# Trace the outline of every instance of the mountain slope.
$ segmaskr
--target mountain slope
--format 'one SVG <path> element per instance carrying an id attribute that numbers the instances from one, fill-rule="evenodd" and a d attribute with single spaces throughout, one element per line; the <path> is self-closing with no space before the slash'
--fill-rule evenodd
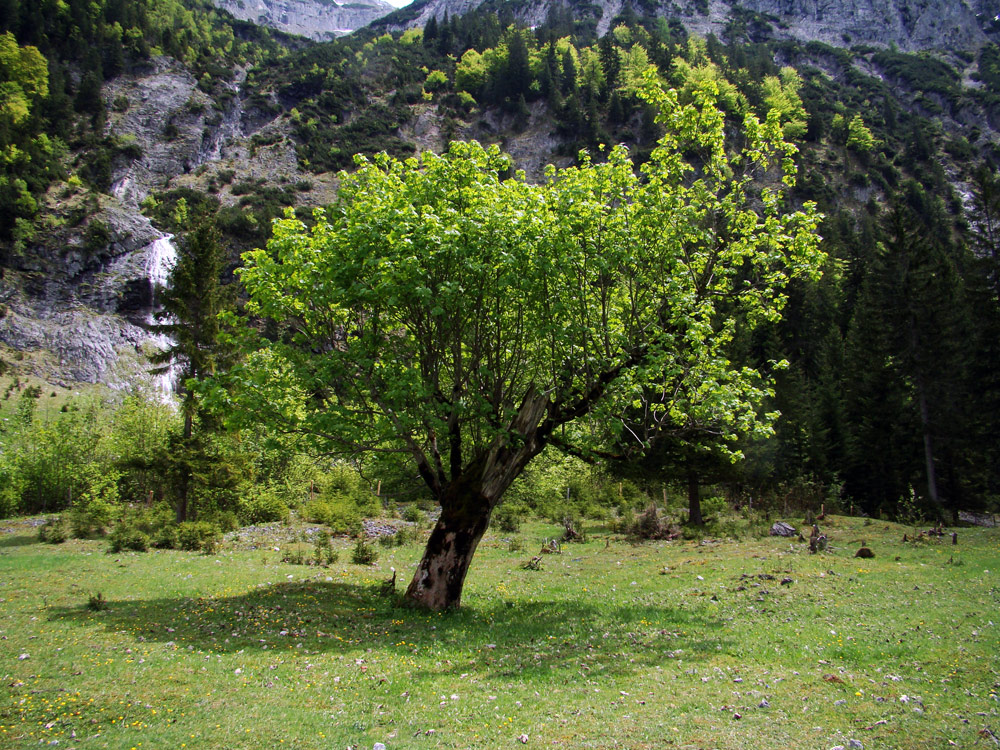
<path id="1" fill-rule="evenodd" d="M 1000 12 L 1000 0 L 746 0 L 740 3 L 723 0 L 683 0 L 676 2 L 657 0 L 632 4 L 617 0 L 597 0 L 591 3 L 580 0 L 526 0 L 506 6 L 518 22 L 531 26 L 541 25 L 555 13 L 568 12 L 577 18 L 595 17 L 597 36 L 603 36 L 619 16 L 641 14 L 679 20 L 690 33 L 705 35 L 712 33 L 723 39 L 750 25 L 770 38 L 822 42 L 838 46 L 870 44 L 912 51 L 933 49 L 953 52 L 977 49 L 987 43 L 989 34 L 997 29 L 996 17 Z M 395 30 L 424 26 L 431 17 L 441 19 L 465 14 L 476 8 L 502 7 L 493 0 L 418 0 L 412 4 L 376 22 L 375 26 Z"/>
<path id="2" fill-rule="evenodd" d="M 323 41 L 350 33 L 393 11 L 393 6 L 383 0 L 353 0 L 343 3 L 332 0 L 212 0 L 217 7 L 231 13 L 234 17 L 319 41 Z"/>

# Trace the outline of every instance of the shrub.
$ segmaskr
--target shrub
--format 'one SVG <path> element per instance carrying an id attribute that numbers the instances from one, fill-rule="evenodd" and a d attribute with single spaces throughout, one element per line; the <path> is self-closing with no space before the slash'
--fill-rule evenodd
<path id="1" fill-rule="evenodd" d="M 159 549 L 175 549 L 178 545 L 178 541 L 177 526 L 172 523 L 168 523 L 157 529 L 152 538 L 152 546 Z"/>
<path id="2" fill-rule="evenodd" d="M 116 553 L 126 550 L 144 552 L 148 550 L 151 541 L 148 535 L 131 522 L 123 519 L 114 528 L 109 536 L 109 553 Z"/>
<path id="3" fill-rule="evenodd" d="M 419 531 L 417 526 L 412 526 L 406 525 L 399 528 L 395 537 L 396 546 L 402 546 L 417 541 L 419 537 Z"/>
<path id="4" fill-rule="evenodd" d="M 73 536 L 77 538 L 88 538 L 95 535 L 103 536 L 107 528 L 112 522 L 115 511 L 115 506 L 99 501 L 88 501 L 82 499 L 70 508 L 66 515 L 68 519 Z"/>
<path id="5" fill-rule="evenodd" d="M 61 516 L 47 519 L 45 523 L 40 526 L 38 530 L 38 537 L 41 542 L 52 544 L 59 544 L 65 542 L 69 535 L 66 522 Z"/>
<path id="6" fill-rule="evenodd" d="M 274 522 L 286 522 L 289 517 L 289 509 L 272 488 L 264 488 L 254 495 L 241 501 L 238 514 L 244 525 L 251 525 Z"/>
<path id="7" fill-rule="evenodd" d="M 325 524 L 335 533 L 347 533 L 356 529 L 365 515 L 378 513 L 380 507 L 378 499 L 363 483 L 357 472 L 347 465 L 334 465 L 331 470 L 312 483 L 316 496 L 305 505 L 304 516 L 312 522 Z"/>
<path id="8" fill-rule="evenodd" d="M 510 502 L 502 505 L 495 511 L 491 519 L 490 526 L 503 533 L 515 533 L 519 531 L 524 517 L 527 513 L 527 507 L 517 502 Z"/>
<path id="9" fill-rule="evenodd" d="M 185 522 L 177 525 L 177 546 L 181 549 L 191 551 L 200 551 L 206 554 L 211 554 L 215 552 L 221 542 L 221 532 L 215 524 L 205 521 Z"/>
<path id="10" fill-rule="evenodd" d="M 403 520 L 419 525 L 423 523 L 425 519 L 425 513 L 416 505 L 411 503 L 405 507 L 402 513 Z"/>
<path id="11" fill-rule="evenodd" d="M 675 539 L 680 533 L 674 528 L 669 519 L 661 515 L 659 510 L 655 504 L 650 504 L 645 510 L 637 514 L 633 513 L 623 519 L 620 525 L 621 530 L 629 537 L 635 540 L 652 540 Z"/>
<path id="12" fill-rule="evenodd" d="M 107 608 L 108 603 L 101 592 L 99 592 L 95 595 L 90 595 L 88 599 L 87 608 L 92 611 L 101 611 Z"/>
<path id="13" fill-rule="evenodd" d="M 378 558 L 378 552 L 375 547 L 367 543 L 363 539 L 359 539 L 352 550 L 351 558 L 352 563 L 360 565 L 374 565 Z"/>
<path id="14" fill-rule="evenodd" d="M 327 533 L 320 531 L 315 536 L 313 541 L 314 545 L 313 563 L 316 565 L 329 565 L 337 561 L 337 554 L 333 549 L 330 537 Z"/>
<path id="15" fill-rule="evenodd" d="M 219 528 L 223 534 L 237 530 L 240 526 L 240 522 L 236 513 L 232 511 L 223 511 L 215 514 L 212 520 Z M 285 505 L 285 521 L 288 517 L 288 509 Z"/>

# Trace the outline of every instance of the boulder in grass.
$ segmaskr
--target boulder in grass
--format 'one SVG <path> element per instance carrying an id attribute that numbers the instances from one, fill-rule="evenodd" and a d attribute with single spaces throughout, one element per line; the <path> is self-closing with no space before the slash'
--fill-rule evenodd
<path id="1" fill-rule="evenodd" d="M 770 529 L 770 535 L 774 536 L 791 537 L 796 535 L 796 529 L 789 524 L 784 522 L 775 522 Z"/>

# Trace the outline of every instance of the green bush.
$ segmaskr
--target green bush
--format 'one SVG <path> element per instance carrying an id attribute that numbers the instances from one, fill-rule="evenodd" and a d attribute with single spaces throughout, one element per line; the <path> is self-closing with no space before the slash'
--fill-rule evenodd
<path id="1" fill-rule="evenodd" d="M 364 539 L 359 539 L 356 543 L 352 550 L 351 557 L 352 563 L 360 565 L 373 565 L 377 562 L 379 554 L 377 550 L 374 546 L 367 543 Z"/>
<path id="2" fill-rule="evenodd" d="M 214 515 L 211 521 L 217 525 L 223 534 L 234 531 L 240 528 L 240 521 L 238 515 L 232 511 L 223 511 Z M 286 505 L 284 521 L 288 519 L 288 510 Z"/>
<path id="3" fill-rule="evenodd" d="M 72 505 L 67 514 L 73 535 L 78 538 L 88 538 L 95 535 L 103 535 L 108 527 L 112 524 L 118 511 L 117 502 L 118 498 L 117 481 L 119 477 L 116 472 L 108 472 L 98 476 L 92 476 L 89 481 L 90 486 Z"/>
<path id="4" fill-rule="evenodd" d="M 405 507 L 402 513 L 403 520 L 419 525 L 424 523 L 426 517 L 424 512 L 415 504 L 411 503 Z"/>
<path id="5" fill-rule="evenodd" d="M 268 487 L 262 489 L 254 495 L 241 501 L 238 513 L 240 519 L 244 525 L 252 525 L 275 522 L 287 522 L 289 518 L 289 509 L 272 488 Z"/>
<path id="6" fill-rule="evenodd" d="M 162 526 L 156 530 L 152 537 L 152 546 L 159 549 L 175 549 L 178 545 L 178 539 L 177 526 L 171 522 Z"/>
<path id="7" fill-rule="evenodd" d="M 502 533 L 517 533 L 520 529 L 522 523 L 528 512 L 527 506 L 516 501 L 503 503 L 493 514 L 490 523 L 490 527 Z"/>
<path id="8" fill-rule="evenodd" d="M 149 548 L 151 541 L 149 536 L 130 521 L 123 519 L 114 528 L 109 536 L 109 553 L 116 553 L 126 550 L 145 552 Z"/>
<path id="9" fill-rule="evenodd" d="M 335 533 L 349 533 L 356 530 L 364 516 L 378 513 L 380 509 L 378 498 L 364 484 L 357 472 L 347 465 L 334 465 L 330 471 L 312 482 L 313 499 L 308 502 L 303 510 L 303 516 L 309 521 L 326 525 Z"/>
<path id="10" fill-rule="evenodd" d="M 177 545 L 180 549 L 190 551 L 200 551 L 206 554 L 213 554 L 218 548 L 222 536 L 220 530 L 214 523 L 204 521 L 184 522 L 177 526 Z"/>
<path id="11" fill-rule="evenodd" d="M 61 516 L 47 519 L 45 523 L 38 528 L 38 537 L 41 542 L 52 544 L 59 544 L 65 542 L 69 535 L 69 531 L 65 520 Z"/>

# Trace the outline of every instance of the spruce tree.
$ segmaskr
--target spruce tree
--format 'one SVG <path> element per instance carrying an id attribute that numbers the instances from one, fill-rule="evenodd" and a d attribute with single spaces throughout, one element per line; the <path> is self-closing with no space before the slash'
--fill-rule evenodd
<path id="1" fill-rule="evenodd" d="M 182 399 L 183 431 L 172 447 L 168 470 L 174 479 L 177 521 L 187 520 L 191 514 L 190 500 L 193 480 L 199 473 L 195 467 L 205 463 L 205 448 L 212 442 L 199 432 L 211 431 L 211 418 L 201 406 L 194 383 L 216 374 L 223 358 L 220 348 L 218 315 L 229 306 L 228 290 L 220 283 L 226 260 L 212 216 L 202 216 L 180 244 L 177 262 L 171 271 L 168 286 L 160 292 L 161 307 L 157 330 L 168 335 L 173 344 L 153 359 L 162 372 L 172 366 L 179 369 L 179 389 Z"/>

